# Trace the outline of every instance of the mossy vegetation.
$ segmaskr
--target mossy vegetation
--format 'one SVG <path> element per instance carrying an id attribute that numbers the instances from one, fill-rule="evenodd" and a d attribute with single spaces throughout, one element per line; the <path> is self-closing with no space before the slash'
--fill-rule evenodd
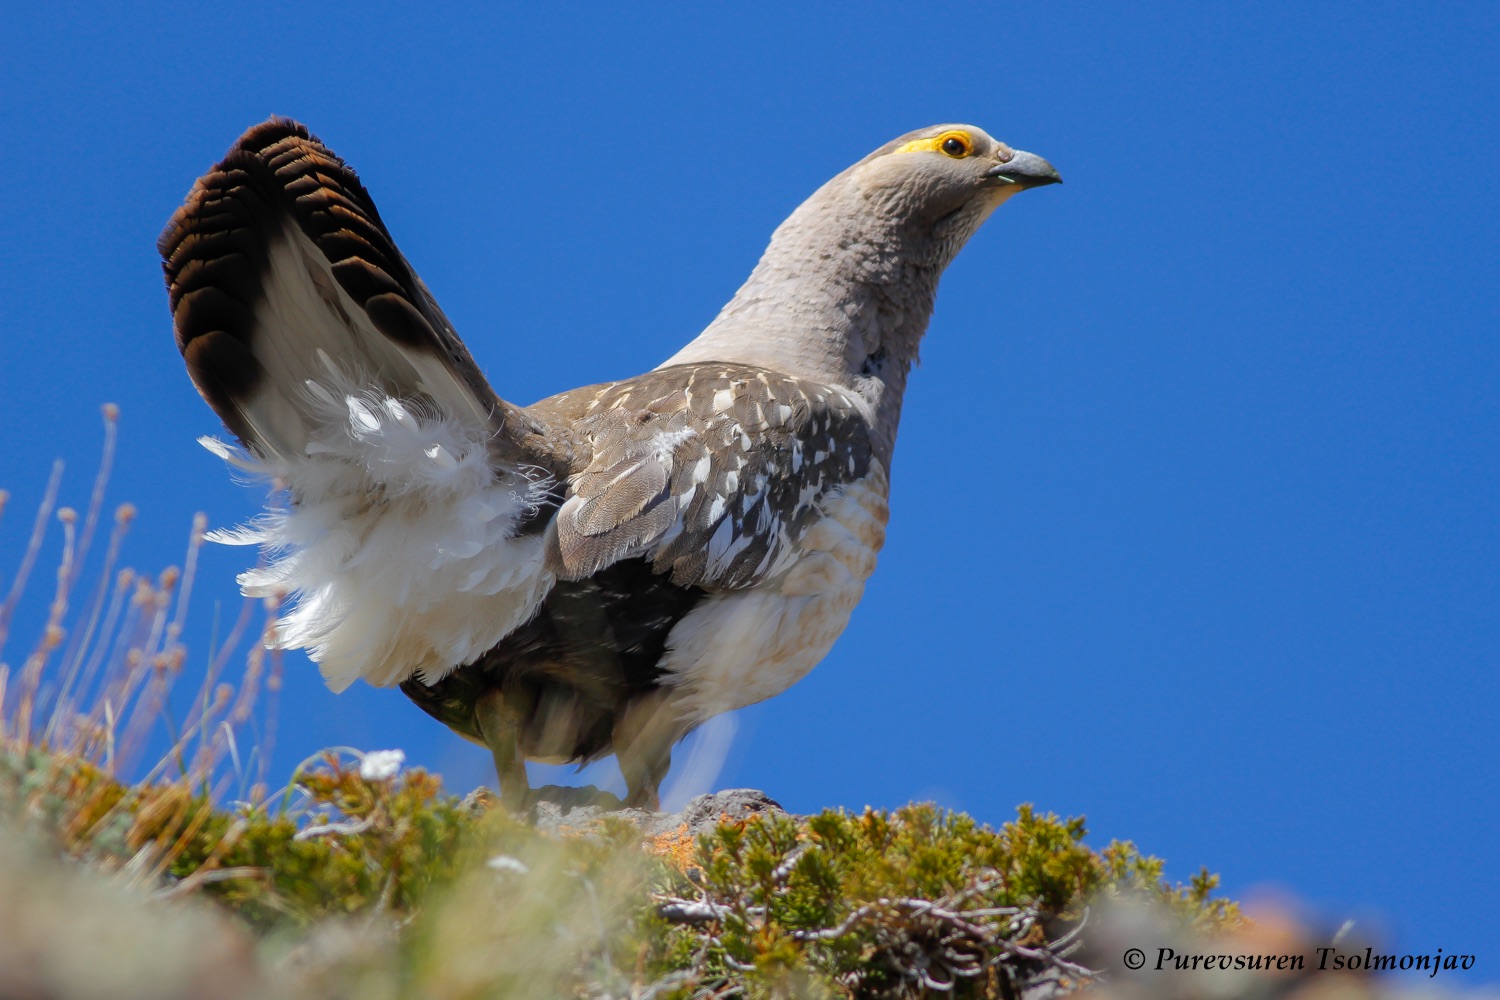
<path id="1" fill-rule="evenodd" d="M 61 879 L 95 880 L 126 892 L 111 904 L 147 950 L 163 913 L 199 912 L 203 919 L 177 920 L 141 995 L 165 995 L 167 981 L 202 984 L 193 954 L 251 955 L 210 968 L 217 996 L 483 997 L 1010 996 L 1026 984 L 1083 985 L 1095 975 L 1085 952 L 1090 908 L 1111 897 L 1134 896 L 1161 902 L 1181 925 L 1223 931 L 1242 920 L 1206 870 L 1182 887 L 1164 879 L 1162 863 L 1119 841 L 1097 850 L 1085 845 L 1085 823 L 1024 807 L 998 830 L 930 805 L 799 817 L 773 812 L 651 831 L 622 816 L 593 814 L 552 834 L 477 797 L 459 799 L 430 774 L 351 751 L 329 751 L 302 764 L 275 793 L 246 773 L 259 755 L 244 735 L 276 689 L 279 664 L 262 648 L 251 605 L 208 660 L 187 718 L 175 724 L 163 716 L 188 657 L 180 640 L 202 523 L 195 523 L 183 568 L 148 578 L 114 566 L 133 511 L 120 507 L 96 588 L 75 609 L 73 597 L 101 508 L 110 446 L 86 512 L 57 511 L 64 533 L 57 588 L 33 649 L 15 672 L 0 662 L 0 879 L 10 889 L 6 904 L 62 955 L 94 945 L 69 938 L 76 928 L 98 926 L 47 911 Z M 57 502 L 55 476 L 0 615 L 0 654 L 22 585 Z M 8 967 L 44 969 L 20 983 L 0 978 L 0 995 L 86 996 L 46 984 L 44 965 L 13 958 Z M 133 995 L 121 975 L 103 977 L 113 995 Z M 168 744 L 155 765 L 137 758 L 164 739 Z M 17 842 L 27 843 L 35 861 L 15 861 Z M 113 441 L 115 414 L 106 408 L 107 441 Z M 195 945 L 193 935 L 212 932 L 217 943 Z M 174 963 L 187 970 L 174 980 L 163 971 Z"/>
<path id="2" fill-rule="evenodd" d="M 1082 985 L 1092 970 L 1069 957 L 1085 931 L 1088 908 L 1103 896 L 1131 894 L 1167 902 L 1188 922 L 1223 930 L 1240 920 L 1235 906 L 1214 896 L 1211 875 L 1177 887 L 1161 879 L 1161 863 L 1120 842 L 1095 852 L 1083 843 L 1084 824 L 1021 807 L 1015 820 L 995 830 L 930 805 L 796 818 L 774 812 L 720 823 L 695 837 L 685 828 L 649 837 L 630 821 L 606 816 L 551 835 L 498 809 L 462 802 L 421 769 L 374 780 L 361 776 L 359 759 L 329 753 L 298 772 L 288 795 L 227 808 L 176 781 L 124 786 L 91 762 L 39 749 L 0 754 L 0 799 L 11 823 L 106 877 L 146 879 L 161 897 L 210 899 L 267 944 L 350 918 L 381 923 L 380 947 L 342 952 L 330 960 L 346 982 L 380 979 L 397 995 L 408 989 L 439 996 L 550 996 L 635 995 L 652 986 L 660 996 L 720 995 L 899 996 L 938 990 L 957 996 L 1002 996 L 1008 987 L 1048 973 Z"/>

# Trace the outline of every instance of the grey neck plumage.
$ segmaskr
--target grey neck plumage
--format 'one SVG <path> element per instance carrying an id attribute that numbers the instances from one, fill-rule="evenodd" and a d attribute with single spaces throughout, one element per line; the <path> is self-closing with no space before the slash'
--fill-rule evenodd
<path id="1" fill-rule="evenodd" d="M 919 343 L 929 324 L 941 272 L 988 212 L 966 212 L 938 226 L 916 224 L 897 206 L 882 205 L 880 197 L 866 197 L 851 169 L 830 181 L 780 224 L 752 274 L 706 329 L 663 365 L 719 361 L 750 364 L 852 389 L 872 404 L 875 455 L 889 467 L 907 376 L 918 358 Z"/>

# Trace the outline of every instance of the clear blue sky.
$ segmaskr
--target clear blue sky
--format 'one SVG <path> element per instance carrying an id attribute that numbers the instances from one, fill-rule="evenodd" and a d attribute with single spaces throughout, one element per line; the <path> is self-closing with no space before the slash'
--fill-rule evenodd
<path id="1" fill-rule="evenodd" d="M 1274 883 L 1313 903 L 1328 920 L 1376 914 L 1405 949 L 1478 952 L 1482 979 L 1500 978 L 1497 854 L 1500 680 L 1500 362 L 1499 7 L 1490 4 L 1010 5 L 784 5 L 623 14 L 586 6 L 418 7 L 260 3 L 237 11 L 200 5 L 12 6 L 0 46 L 0 480 L 15 496 L 0 533 L 0 571 L 10 574 L 52 457 L 70 462 L 64 498 L 82 504 L 98 446 L 97 405 L 122 405 L 121 457 L 110 496 L 142 508 L 126 561 L 150 569 L 177 560 L 194 511 L 231 526 L 258 506 L 193 439 L 218 427 L 180 369 L 152 242 L 193 181 L 248 126 L 275 112 L 300 118 L 359 170 L 397 238 L 501 392 L 517 402 L 652 367 L 705 324 L 752 266 L 773 226 L 823 180 L 890 137 L 934 121 L 965 120 L 1054 161 L 1068 183 L 1012 200 L 987 225 L 946 275 L 896 451 L 890 542 L 851 628 L 821 667 L 785 696 L 743 712 L 719 785 L 763 787 L 794 811 L 935 799 L 998 825 L 1022 802 L 1088 818 L 1094 844 L 1131 837 L 1182 879 L 1206 863 L 1235 896 Z M 400 747 L 462 790 L 488 777 L 488 760 L 390 691 L 326 692 L 305 660 L 289 660 L 273 777 L 321 746 Z M 213 601 L 232 608 L 244 549 L 207 553 L 194 617 L 201 643 Z"/>

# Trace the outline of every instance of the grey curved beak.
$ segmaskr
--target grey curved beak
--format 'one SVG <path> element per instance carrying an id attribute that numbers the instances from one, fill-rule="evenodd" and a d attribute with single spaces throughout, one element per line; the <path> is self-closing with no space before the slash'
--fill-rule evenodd
<path id="1" fill-rule="evenodd" d="M 986 176 L 997 179 L 1006 184 L 1016 184 L 1025 187 L 1033 187 L 1062 182 L 1060 175 L 1048 161 L 1037 155 L 1016 149 L 1008 162 L 999 164 L 987 171 Z"/>

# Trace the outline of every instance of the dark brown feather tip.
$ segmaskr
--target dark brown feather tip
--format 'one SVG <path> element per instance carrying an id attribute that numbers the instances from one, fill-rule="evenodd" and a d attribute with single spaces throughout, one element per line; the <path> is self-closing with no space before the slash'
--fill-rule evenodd
<path id="1" fill-rule="evenodd" d="M 216 167 L 199 179 L 158 240 L 178 344 L 198 388 L 233 432 L 245 436 L 236 404 L 253 394 L 263 371 L 252 355 L 256 311 L 264 305 L 264 284 L 271 251 L 290 221 L 318 246 L 342 289 L 361 307 L 373 306 L 372 319 L 381 331 L 402 345 L 441 350 L 431 324 L 420 309 L 421 292 L 356 174 L 301 124 L 275 116 L 245 132 Z M 209 340 L 188 357 L 195 342 Z"/>
<path id="2" fill-rule="evenodd" d="M 206 402 L 225 419 L 226 425 L 243 440 L 249 440 L 248 429 L 243 427 L 235 401 L 247 397 L 264 373 L 262 366 L 242 341 L 222 331 L 211 331 L 196 337 L 183 347 L 183 356 L 191 378 Z M 232 422 L 225 414 L 235 416 Z"/>

